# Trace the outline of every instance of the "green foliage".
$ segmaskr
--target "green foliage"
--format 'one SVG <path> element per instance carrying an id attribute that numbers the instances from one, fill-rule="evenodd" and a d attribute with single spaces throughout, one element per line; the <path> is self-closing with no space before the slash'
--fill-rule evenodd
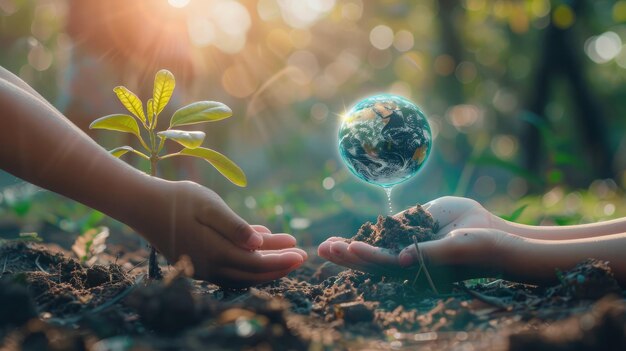
<path id="1" fill-rule="evenodd" d="M 114 88 L 114 91 L 120 101 L 128 111 L 132 113 L 136 117 L 146 126 L 146 118 L 143 111 L 143 105 L 141 101 L 137 96 L 124 86 L 119 86 Z"/>
<path id="2" fill-rule="evenodd" d="M 26 242 L 36 242 L 38 243 L 43 241 L 43 239 L 35 232 L 23 232 L 25 233 L 20 233 L 18 237 L 17 238 L 7 239 L 0 238 L 0 244 L 11 241 Z"/>
<path id="3" fill-rule="evenodd" d="M 130 146 L 121 146 L 108 151 L 114 156 L 118 158 L 130 152 L 151 161 L 150 175 L 156 175 L 156 167 L 159 160 L 176 156 L 192 156 L 202 158 L 210 163 L 231 182 L 239 186 L 246 186 L 247 182 L 245 175 L 239 167 L 225 156 L 213 150 L 200 147 L 206 136 L 204 132 L 169 129 L 172 127 L 220 120 L 232 116 L 232 110 L 223 103 L 211 101 L 199 101 L 186 106 L 176 111 L 170 119 L 170 128 L 163 131 L 155 132 L 159 116 L 169 102 L 173 94 L 175 86 L 174 74 L 164 69 L 157 72 L 154 82 L 153 95 L 147 102 L 145 114 L 142 101 L 132 92 L 124 86 L 118 86 L 113 89 L 122 104 L 133 116 L 125 114 L 113 114 L 99 118 L 90 124 L 90 129 L 104 129 L 134 134 L 139 140 L 146 153 L 137 150 Z M 164 155 L 159 155 L 167 138 L 185 147 L 180 152 Z M 141 123 L 149 138 L 149 145 L 143 140 L 137 119 Z M 161 140 L 157 143 L 157 135 Z"/>
<path id="4" fill-rule="evenodd" d="M 205 132 L 196 131 L 172 130 L 160 131 L 162 132 L 157 133 L 158 136 L 162 138 L 166 138 L 174 141 L 189 149 L 195 149 L 201 145 L 205 138 Z"/>
<path id="5" fill-rule="evenodd" d="M 129 146 L 122 146 L 109 150 L 109 151 L 113 156 L 118 158 L 124 155 L 129 152 L 132 152 L 136 154 L 145 159 L 149 160 L 149 157 L 141 152 L 136 150 L 133 148 Z"/>
<path id="6" fill-rule="evenodd" d="M 517 220 L 528 206 L 526 203 L 525 205 L 523 205 L 514 210 L 510 215 L 501 215 L 500 217 L 506 220 L 511 221 L 513 222 Z"/>
<path id="7" fill-rule="evenodd" d="M 626 197 L 623 190 L 617 187 L 612 180 L 596 180 L 586 189 L 568 189 L 562 186 L 556 186 L 544 193 L 527 195 L 513 202 L 503 197 L 495 197 L 484 203 L 485 207 L 495 213 L 500 212 L 500 217 L 508 220 L 530 225 L 573 225 L 603 221 L 626 216 Z"/>
<path id="8" fill-rule="evenodd" d="M 152 110 L 157 117 L 163 110 L 168 103 L 173 93 L 175 86 L 175 81 L 174 77 L 172 73 L 166 70 L 161 70 L 156 74 L 154 84 L 153 93 L 153 97 L 152 101 L 153 105 Z M 150 115 L 149 117 L 151 120 L 152 118 Z"/>
<path id="9" fill-rule="evenodd" d="M 134 134 L 141 139 L 141 134 L 136 120 L 132 116 L 124 114 L 112 114 L 97 119 L 89 125 L 90 129 L 104 129 L 128 133 Z"/>
<path id="10" fill-rule="evenodd" d="M 225 156 L 213 150 L 205 148 L 199 147 L 194 149 L 186 148 L 173 155 L 180 155 L 197 157 L 205 160 L 215 167 L 219 172 L 234 184 L 242 187 L 246 186 L 247 180 L 243 171 L 235 164 Z"/>
<path id="11" fill-rule="evenodd" d="M 35 232 L 23 232 L 25 233 L 20 233 L 19 236 L 18 240 L 22 241 L 31 242 L 40 242 L 44 240 Z"/>
<path id="12" fill-rule="evenodd" d="M 219 102 L 209 101 L 200 101 L 188 105 L 176 111 L 172 117 L 170 123 L 170 128 L 176 126 L 187 125 L 207 122 L 218 121 L 232 116 L 232 110 L 227 106 Z"/>
<path id="13" fill-rule="evenodd" d="M 118 86 L 113 89 L 122 104 L 140 122 L 148 135 L 149 145 L 142 138 L 138 123 L 132 116 L 124 114 L 117 114 L 101 117 L 90 125 L 90 129 L 105 129 L 135 134 L 145 150 L 146 154 L 136 150 L 130 146 L 123 146 L 115 148 L 109 151 L 114 157 L 120 157 L 130 152 L 150 161 L 149 175 L 156 176 L 158 162 L 163 159 L 178 156 L 191 156 L 201 158 L 213 165 L 219 172 L 235 185 L 243 187 L 247 185 L 246 177 L 243 171 L 232 161 L 225 156 L 213 150 L 200 147 L 206 136 L 204 132 L 171 129 L 172 127 L 220 120 L 232 116 L 232 110 L 223 103 L 210 101 L 195 102 L 176 111 L 170 119 L 170 126 L 167 130 L 155 132 L 158 122 L 158 118 L 172 97 L 175 86 L 175 79 L 173 74 L 166 69 L 158 71 L 155 77 L 152 97 L 147 101 L 145 114 L 142 101 L 132 92 L 124 86 Z M 84 263 L 94 252 L 96 240 L 101 240 L 103 244 L 96 247 L 103 249 L 108 230 L 104 238 L 93 232 L 79 237 L 73 248 Z M 159 279 L 161 275 L 156 259 L 156 250 L 152 248 L 149 261 L 149 277 Z M 185 148 L 181 151 L 165 155 L 160 155 L 166 139 L 173 140 Z M 157 143 L 157 135 L 160 139 Z"/>

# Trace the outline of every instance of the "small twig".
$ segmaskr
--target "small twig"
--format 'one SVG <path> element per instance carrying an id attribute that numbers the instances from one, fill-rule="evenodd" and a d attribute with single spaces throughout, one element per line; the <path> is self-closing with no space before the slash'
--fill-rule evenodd
<path id="1" fill-rule="evenodd" d="M 36 266 L 43 272 L 49 274 L 49 272 L 44 269 L 39 263 L 39 261 L 40 255 L 38 255 L 35 261 Z"/>
<path id="2" fill-rule="evenodd" d="M 459 287 L 459 288 L 471 296 L 489 305 L 505 310 L 510 310 L 511 306 L 504 303 L 501 299 L 491 296 L 489 296 L 473 290 L 468 287 L 463 283 L 460 283 L 455 285 Z"/>
<path id="3" fill-rule="evenodd" d="M 417 239 L 415 235 L 412 236 L 412 237 L 417 253 L 418 258 L 420 263 L 420 272 L 423 267 L 423 269 L 426 277 L 431 288 L 435 293 L 435 294 L 439 295 L 437 288 L 436 288 L 428 270 L 425 265 L 425 263 L 421 252 L 419 248 Z"/>
<path id="4" fill-rule="evenodd" d="M 138 267 L 144 264 L 144 263 L 148 261 L 148 259 L 146 259 L 138 263 L 125 273 L 129 273 Z"/>
<path id="5" fill-rule="evenodd" d="M 419 269 L 416 274 L 413 281 L 413 285 L 414 287 L 417 283 L 417 281 L 422 271 L 422 266 L 420 265 Z"/>
<path id="6" fill-rule="evenodd" d="M 8 258 L 9 257 L 8 254 L 5 258 L 3 267 L 2 272 L 1 274 L 0 272 L 0 276 L 4 275 L 4 272 L 5 274 Z"/>

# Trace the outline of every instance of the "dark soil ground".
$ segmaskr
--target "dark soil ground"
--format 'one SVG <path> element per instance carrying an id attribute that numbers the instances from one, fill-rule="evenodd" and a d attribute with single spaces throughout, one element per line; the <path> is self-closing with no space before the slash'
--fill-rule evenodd
<path id="1" fill-rule="evenodd" d="M 218 349 L 301 350 L 369 349 L 444 350 L 626 350 L 626 294 L 617 284 L 606 262 L 589 259 L 568 272 L 559 272 L 560 284 L 548 287 L 537 287 L 500 280 L 486 280 L 481 284 L 456 283 L 446 295 L 436 295 L 419 283 L 389 279 L 342 269 L 313 255 L 305 267 L 275 282 L 243 290 L 225 290 L 211 284 L 186 278 L 192 267 L 183 260 L 170 270 L 163 281 L 149 283 L 145 277 L 145 268 L 129 269 L 125 258 L 112 259 L 110 264 L 84 267 L 66 254 L 53 252 L 51 246 L 6 241 L 0 248 L 0 350 L 208 350 Z M 366 224 L 355 238 L 396 249 L 411 244 L 413 234 L 421 241 L 431 239 L 437 227 L 430 217 L 419 207 L 398 218 L 380 217 L 376 225 Z M 389 243 L 380 234 L 396 235 Z M 398 240 L 406 240 L 397 248 L 389 245 Z"/>

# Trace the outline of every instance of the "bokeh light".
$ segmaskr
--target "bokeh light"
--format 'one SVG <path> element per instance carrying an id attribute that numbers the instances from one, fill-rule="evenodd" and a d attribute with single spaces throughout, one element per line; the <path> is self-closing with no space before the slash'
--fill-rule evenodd
<path id="1" fill-rule="evenodd" d="M 171 178 L 188 177 L 218 190 L 238 212 L 260 222 L 270 218 L 281 226 L 293 225 L 311 232 L 328 214 L 380 212 L 381 192 L 363 190 L 338 163 L 339 158 L 334 141 L 341 115 L 353 101 L 384 92 L 401 96 L 420 104 L 428 115 L 435 147 L 428 168 L 393 196 L 397 207 L 447 194 L 467 195 L 508 210 L 515 205 L 505 202 L 530 201 L 546 204 L 572 211 L 591 209 L 594 217 L 621 214 L 621 205 L 608 195 L 596 206 L 584 206 L 591 196 L 606 195 L 589 185 L 595 178 L 615 176 L 620 187 L 626 186 L 626 163 L 621 156 L 626 152 L 626 105 L 622 87 L 626 82 L 626 1 L 592 1 L 579 9 L 573 2 L 541 0 L 465 0 L 456 2 L 422 1 L 306 0 L 177 0 L 88 2 L 77 0 L 0 0 L 0 63 L 35 87 L 83 129 L 94 117 L 115 111 L 116 103 L 108 94 L 113 86 L 123 83 L 144 98 L 155 71 L 165 67 L 175 73 L 179 84 L 171 106 L 197 100 L 220 100 L 232 107 L 235 116 L 224 123 L 206 125 L 207 142 L 234 158 L 249 175 L 250 185 L 245 194 L 230 188 L 210 172 L 189 163 L 173 165 L 165 171 Z M 590 130 L 583 114 L 601 122 L 602 136 L 590 139 L 585 132 Z M 599 152 L 607 153 L 608 172 L 600 173 Z M 562 200 L 554 202 L 554 188 L 563 190 Z M 535 160 L 528 151 L 537 144 Z M 589 110 L 580 105 L 587 102 L 594 106 Z"/>
<path id="2" fill-rule="evenodd" d="M 173 7 L 178 8 L 182 8 L 186 6 L 190 3 L 191 0 L 167 0 L 169 4 Z"/>

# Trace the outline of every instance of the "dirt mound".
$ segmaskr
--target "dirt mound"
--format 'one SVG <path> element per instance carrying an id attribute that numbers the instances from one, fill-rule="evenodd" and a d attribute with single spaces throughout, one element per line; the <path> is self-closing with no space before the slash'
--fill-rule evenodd
<path id="1" fill-rule="evenodd" d="M 410 281 L 400 281 L 339 268 L 329 264 L 321 267 L 321 259 L 312 258 L 305 268 L 276 281 L 248 289 L 231 290 L 185 277 L 188 272 L 178 264 L 162 282 L 139 281 L 115 265 L 86 268 L 69 258 L 32 245 L 13 244 L 0 247 L 0 270 L 6 264 L 0 279 L 0 297 L 4 306 L 0 310 L 0 346 L 10 350 L 63 350 L 154 349 L 158 350 L 253 349 L 299 350 L 304 349 L 411 349 L 426 347 L 439 350 L 472 348 L 493 350 L 548 349 L 562 350 L 601 349 L 606 341 L 622 346 L 626 324 L 623 312 L 626 308 L 623 292 L 616 284 L 608 265 L 602 261 L 589 260 L 562 274 L 560 284 L 546 288 L 495 280 L 469 286 L 458 284 L 450 294 L 436 295 Z M 603 296 L 616 293 L 614 299 L 595 302 Z"/>
<path id="2" fill-rule="evenodd" d="M 3 268 L 2 279 L 8 279 L 16 283 L 21 283 L 26 286 L 29 294 L 36 299 L 38 306 L 38 312 L 58 316 L 64 316 L 78 313 L 84 310 L 88 310 L 108 301 L 121 291 L 130 286 L 132 281 L 119 265 L 113 264 L 107 267 L 96 265 L 87 268 L 82 266 L 75 260 L 58 253 L 54 254 L 44 249 L 18 242 L 5 244 L 0 247 L 0 255 L 3 259 Z"/>
<path id="3" fill-rule="evenodd" d="M 395 216 L 379 216 L 376 223 L 367 222 L 362 225 L 355 236 L 350 240 L 362 241 L 375 246 L 389 249 L 397 253 L 409 245 L 413 244 L 413 236 L 415 236 L 418 242 L 428 241 L 436 239 L 435 234 L 439 230 L 439 225 L 433 218 L 429 212 L 424 209 L 421 205 L 418 204 Z"/>

